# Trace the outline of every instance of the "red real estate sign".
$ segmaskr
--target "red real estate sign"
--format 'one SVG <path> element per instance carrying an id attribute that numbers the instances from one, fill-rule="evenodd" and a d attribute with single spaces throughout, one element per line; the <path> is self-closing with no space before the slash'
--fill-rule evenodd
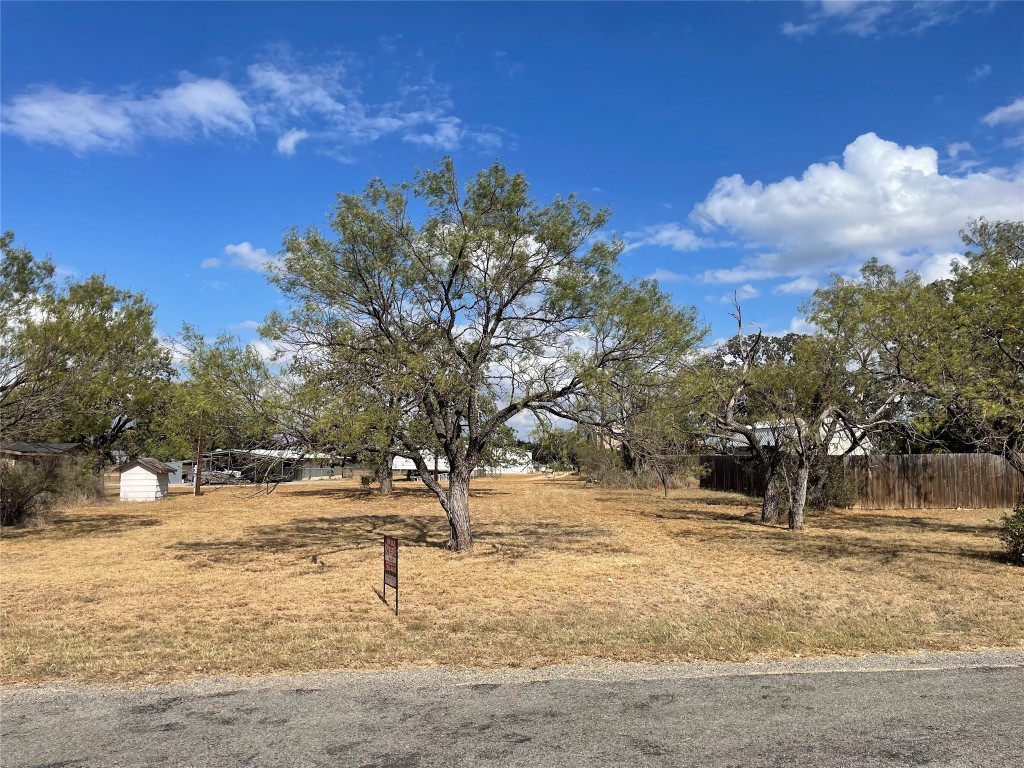
<path id="1" fill-rule="evenodd" d="M 395 590 L 396 596 L 396 616 L 398 612 L 398 541 L 396 538 L 384 536 L 384 596 L 386 600 L 386 590 L 389 585 Z"/>

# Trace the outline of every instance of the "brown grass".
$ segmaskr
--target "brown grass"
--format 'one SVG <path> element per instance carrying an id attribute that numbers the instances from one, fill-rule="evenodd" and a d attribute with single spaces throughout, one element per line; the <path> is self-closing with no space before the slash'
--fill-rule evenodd
<path id="1" fill-rule="evenodd" d="M 423 488 L 402 482 L 392 499 L 365 493 L 353 481 L 283 486 L 270 496 L 250 498 L 240 488 L 217 488 L 198 500 L 178 490 L 168 501 L 150 504 L 114 503 L 70 510 L 43 528 L 8 532 L 0 542 L 2 614 L 0 673 L 5 682 L 58 680 L 140 683 L 208 675 L 421 665 L 532 666 L 591 657 L 628 661 L 723 659 L 1024 645 L 1024 570 L 999 562 L 998 511 L 832 512 L 811 517 L 804 533 L 758 526 L 750 499 L 695 490 L 676 490 L 666 501 L 654 492 L 606 490 L 566 479 L 520 478 L 476 481 L 472 498 L 477 550 L 457 557 L 443 550 L 448 530 L 437 504 Z M 381 536 L 387 532 L 401 537 L 401 615 L 398 619 L 380 602 Z"/>

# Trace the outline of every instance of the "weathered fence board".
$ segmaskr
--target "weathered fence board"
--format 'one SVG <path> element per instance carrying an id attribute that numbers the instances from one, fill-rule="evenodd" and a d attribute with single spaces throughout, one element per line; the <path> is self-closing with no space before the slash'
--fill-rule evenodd
<path id="1" fill-rule="evenodd" d="M 1024 491 L 1024 479 L 999 456 L 980 454 L 919 454 L 915 455 L 851 456 L 845 458 L 844 463 L 857 488 L 857 507 L 873 509 L 972 508 L 1011 508 Z"/>
<path id="2" fill-rule="evenodd" d="M 1024 492 L 1024 479 L 999 456 L 980 454 L 916 454 L 912 455 L 851 456 L 844 457 L 844 464 L 857 492 L 855 507 L 870 509 L 986 508 L 1011 508 Z M 764 492 L 764 478 L 752 462 L 739 460 L 731 456 L 706 456 L 701 461 L 709 470 L 700 482 L 702 487 L 759 496 Z"/>

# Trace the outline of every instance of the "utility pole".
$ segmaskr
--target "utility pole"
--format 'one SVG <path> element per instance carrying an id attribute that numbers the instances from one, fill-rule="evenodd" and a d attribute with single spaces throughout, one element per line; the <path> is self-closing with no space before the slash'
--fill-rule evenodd
<path id="1" fill-rule="evenodd" d="M 204 443 L 204 436 L 201 419 L 200 422 L 200 430 L 194 474 L 194 496 L 201 496 L 201 483 L 203 463 Z"/>

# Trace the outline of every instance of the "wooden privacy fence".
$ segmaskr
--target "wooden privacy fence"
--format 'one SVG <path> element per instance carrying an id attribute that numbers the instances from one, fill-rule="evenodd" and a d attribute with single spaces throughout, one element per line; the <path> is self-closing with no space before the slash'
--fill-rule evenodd
<path id="1" fill-rule="evenodd" d="M 857 507 L 873 509 L 970 508 L 1012 507 L 1024 491 L 1024 480 L 1002 457 L 984 454 L 919 454 L 915 455 L 851 456 L 844 458 L 844 464 L 857 490 Z"/>
<path id="2" fill-rule="evenodd" d="M 854 507 L 869 509 L 989 508 L 1011 508 L 1024 491 L 1024 478 L 1001 457 L 987 454 L 914 454 L 910 455 L 851 456 L 843 458 L 844 469 L 856 492 Z M 753 463 L 725 455 L 702 457 L 702 463 L 708 467 L 708 473 L 701 479 L 701 487 L 759 496 L 764 494 L 764 478 Z"/>

